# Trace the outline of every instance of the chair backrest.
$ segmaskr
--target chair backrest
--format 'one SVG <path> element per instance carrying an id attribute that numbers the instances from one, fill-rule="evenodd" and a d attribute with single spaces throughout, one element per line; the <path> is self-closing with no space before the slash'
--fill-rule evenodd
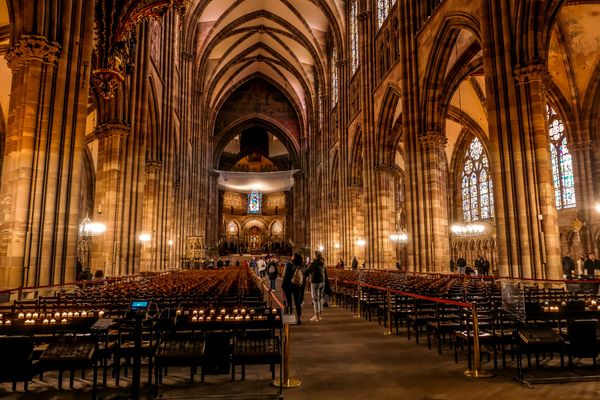
<path id="1" fill-rule="evenodd" d="M 596 333 L 598 326 L 598 321 L 593 319 L 579 320 L 576 319 L 567 321 L 567 339 L 569 343 L 569 353 L 577 357 L 594 357 L 598 354 Z"/>
<path id="2" fill-rule="evenodd" d="M 31 367 L 31 362 L 34 345 L 33 339 L 27 336 L 10 336 L 6 337 L 0 337 L 0 361 L 0 381 L 3 378 L 16 376 L 27 372 Z"/>

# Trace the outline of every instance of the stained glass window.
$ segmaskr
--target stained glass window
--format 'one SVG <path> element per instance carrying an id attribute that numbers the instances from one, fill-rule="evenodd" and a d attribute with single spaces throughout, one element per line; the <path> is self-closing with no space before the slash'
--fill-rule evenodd
<path id="1" fill-rule="evenodd" d="M 381 27 L 387 18 L 392 7 L 396 2 L 398 0 L 378 0 L 377 3 L 378 4 L 377 11 L 378 23 L 378 27 L 381 28 Z"/>
<path id="2" fill-rule="evenodd" d="M 558 209 L 576 207 L 576 200 L 573 173 L 573 166 L 572 157 L 567 146 L 567 139 L 564 125 L 555 110 L 551 107 L 547 106 L 548 129 L 550 140 L 550 148 L 552 165 L 553 181 L 555 190 L 556 208 Z"/>
<path id="3" fill-rule="evenodd" d="M 337 50 L 334 48 L 332 52 L 331 59 L 331 100 L 332 108 L 337 104 L 338 100 L 338 81 L 337 58 Z"/>
<path id="4" fill-rule="evenodd" d="M 489 170 L 489 162 L 481 141 L 477 138 L 473 138 L 465 153 L 461 183 L 463 218 L 465 222 L 489 219 L 494 217 L 494 208 L 493 187 L 491 177 Z"/>
<path id="5" fill-rule="evenodd" d="M 254 190 L 249 194 L 248 195 L 248 213 L 251 214 L 259 214 L 261 213 L 262 203 L 262 194 L 259 192 Z"/>
<path id="6" fill-rule="evenodd" d="M 357 16 L 358 0 L 352 0 L 350 7 L 350 28 L 351 50 L 351 73 L 354 74 L 358 68 L 359 62 L 359 41 L 357 21 Z"/>

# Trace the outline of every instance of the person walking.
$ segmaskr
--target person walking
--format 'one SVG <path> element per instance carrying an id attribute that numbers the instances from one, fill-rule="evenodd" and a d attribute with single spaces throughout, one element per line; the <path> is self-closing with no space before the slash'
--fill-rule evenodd
<path id="1" fill-rule="evenodd" d="M 324 267 L 324 259 L 320 251 L 315 251 L 315 258 L 308 267 L 305 272 L 305 277 L 310 277 L 311 283 L 311 295 L 313 303 L 314 315 L 310 320 L 316 322 L 321 320 L 321 316 L 323 305 L 323 293 L 325 276 Z"/>
<path id="2" fill-rule="evenodd" d="M 351 265 L 352 270 L 356 271 L 358 268 L 358 261 L 355 255 L 352 260 Z"/>
<path id="3" fill-rule="evenodd" d="M 276 290 L 276 281 L 279 275 L 277 266 L 277 262 L 273 259 L 271 259 L 268 263 L 267 271 L 267 275 L 270 281 L 270 289 L 272 290 Z"/>
<path id="4" fill-rule="evenodd" d="M 301 324 L 302 305 L 303 295 L 304 275 L 302 271 L 303 260 L 301 255 L 295 252 L 293 256 L 285 265 L 282 282 L 282 287 L 286 303 L 286 311 L 291 314 L 294 310 L 293 303 L 295 306 L 295 311 L 297 319 L 297 325 Z"/>

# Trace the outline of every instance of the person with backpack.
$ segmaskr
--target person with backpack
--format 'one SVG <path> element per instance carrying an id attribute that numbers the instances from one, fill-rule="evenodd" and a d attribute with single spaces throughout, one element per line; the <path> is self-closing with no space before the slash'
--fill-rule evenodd
<path id="1" fill-rule="evenodd" d="M 325 278 L 325 262 L 321 252 L 318 250 L 315 254 L 315 258 L 311 263 L 305 272 L 305 277 L 310 276 L 311 282 L 311 293 L 314 311 L 314 315 L 310 320 L 315 322 L 320 321 L 323 307 L 323 294 Z"/>
<path id="2" fill-rule="evenodd" d="M 270 281 L 270 289 L 275 291 L 276 287 L 276 281 L 279 275 L 277 266 L 277 262 L 273 259 L 270 259 L 267 264 L 267 275 Z"/>
<path id="3" fill-rule="evenodd" d="M 297 325 L 302 324 L 301 320 L 303 293 L 304 276 L 302 269 L 303 262 L 301 254 L 294 253 L 293 257 L 286 263 L 283 275 L 282 287 L 286 303 L 286 311 L 291 314 L 293 310 L 292 302 L 294 303 L 297 320 Z"/>

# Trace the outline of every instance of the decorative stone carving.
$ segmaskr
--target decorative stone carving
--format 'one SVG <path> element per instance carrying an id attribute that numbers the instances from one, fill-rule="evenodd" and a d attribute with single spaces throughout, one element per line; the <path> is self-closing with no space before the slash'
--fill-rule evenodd
<path id="1" fill-rule="evenodd" d="M 162 161 L 156 160 L 147 160 L 145 164 L 145 171 L 148 172 L 159 172 L 162 167 Z"/>
<path id="2" fill-rule="evenodd" d="M 390 175 L 395 177 L 400 175 L 400 170 L 397 166 L 393 165 L 385 164 L 380 164 L 375 167 L 375 171 L 379 174 L 384 174 L 386 173 Z"/>
<path id="3" fill-rule="evenodd" d="M 94 58 L 96 69 L 92 71 L 92 82 L 102 97 L 108 99 L 113 97 L 118 87 L 132 67 L 130 60 L 135 44 L 134 32 L 137 25 L 145 20 L 156 19 L 160 18 L 171 6 L 181 15 L 185 12 L 186 0 L 105 0 L 96 2 L 95 26 L 97 42 L 94 52 Z"/>
<path id="4" fill-rule="evenodd" d="M 112 137 L 114 136 L 125 137 L 129 134 L 131 128 L 128 124 L 115 122 L 104 123 L 96 127 L 94 133 L 96 138 L 99 140 Z"/>
<path id="5" fill-rule="evenodd" d="M 355 184 L 353 184 L 348 186 L 348 190 L 351 195 L 355 194 L 358 197 L 362 196 L 363 190 L 363 186 Z"/>
<path id="6" fill-rule="evenodd" d="M 549 76 L 546 63 L 536 62 L 523 66 L 519 66 L 515 67 L 514 72 L 514 76 L 518 84 L 523 84 L 527 82 L 538 81 L 544 83 Z"/>
<path id="7" fill-rule="evenodd" d="M 27 64 L 32 60 L 37 60 L 46 64 L 54 64 L 59 57 L 61 49 L 61 46 L 57 43 L 48 41 L 47 37 L 36 35 L 23 35 L 19 41 L 8 51 L 5 57 L 9 68 L 14 71 L 16 71 Z"/>
<path id="8" fill-rule="evenodd" d="M 439 132 L 433 131 L 419 136 L 419 140 L 424 146 L 428 148 L 439 147 L 444 148 L 447 142 L 447 138 Z"/>

